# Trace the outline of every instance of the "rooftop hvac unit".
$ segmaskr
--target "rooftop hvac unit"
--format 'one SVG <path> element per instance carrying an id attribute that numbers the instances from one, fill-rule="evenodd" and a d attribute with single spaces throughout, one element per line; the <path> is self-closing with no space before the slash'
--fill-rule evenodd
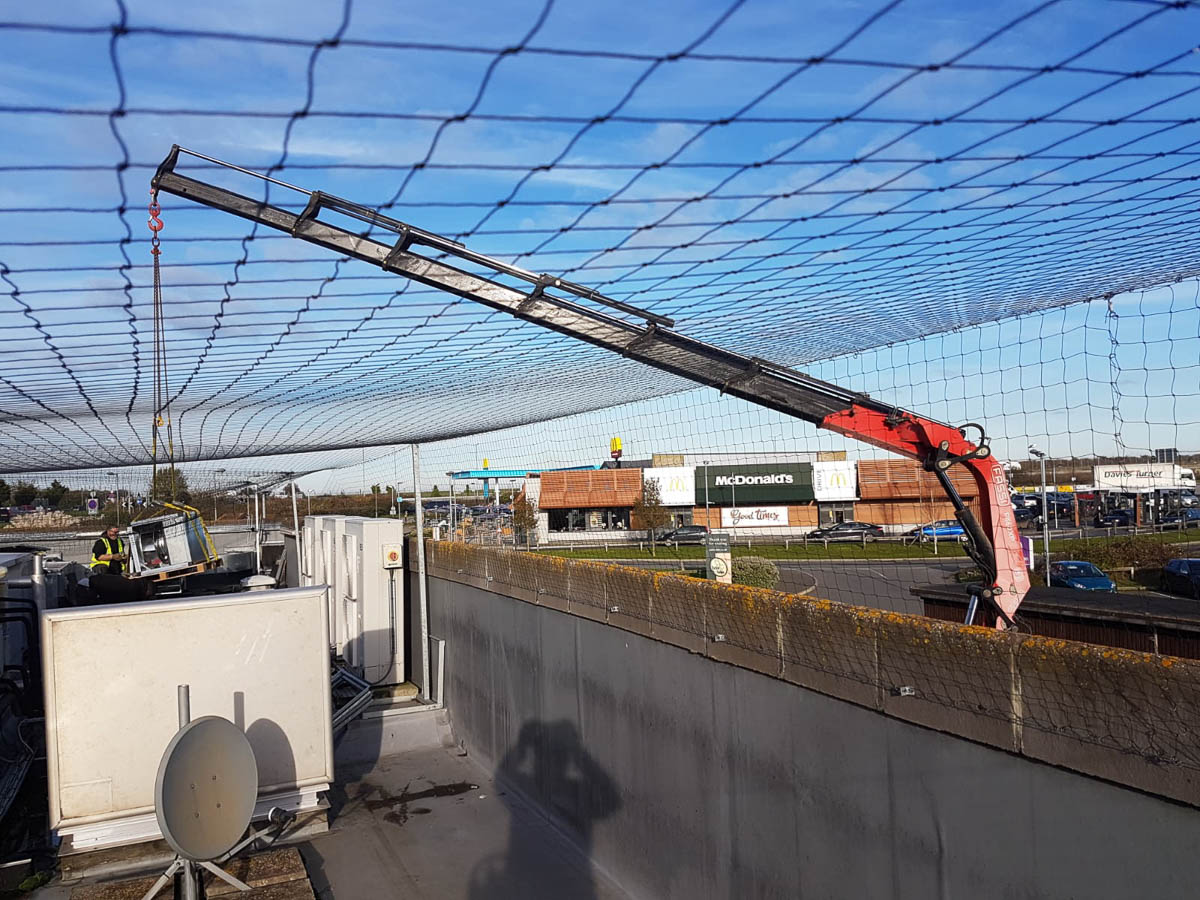
<path id="1" fill-rule="evenodd" d="M 403 523 L 398 520 L 352 517 L 343 522 L 342 549 L 345 561 L 343 576 L 342 611 L 339 624 L 345 637 L 344 654 L 346 661 L 372 683 L 396 683 L 404 681 L 403 612 Z"/>
<path id="2" fill-rule="evenodd" d="M 129 546 L 131 573 L 135 575 L 157 574 L 167 577 L 185 573 L 194 568 L 202 569 L 220 561 L 198 511 L 186 506 L 166 505 L 167 512 L 162 515 L 133 522 L 126 533 L 125 538 Z"/>
<path id="3" fill-rule="evenodd" d="M 368 681 L 374 683 L 397 683 L 404 680 L 403 551 L 403 523 L 398 520 L 326 515 L 307 517 L 303 528 L 306 568 L 302 583 L 306 585 L 326 585 L 330 624 L 330 639 L 333 650 Z"/>

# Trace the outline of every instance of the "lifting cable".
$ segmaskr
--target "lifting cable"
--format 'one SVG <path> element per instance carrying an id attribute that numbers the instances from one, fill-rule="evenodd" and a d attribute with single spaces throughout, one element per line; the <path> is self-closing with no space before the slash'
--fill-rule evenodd
<path id="1" fill-rule="evenodd" d="M 152 459 L 152 493 L 158 495 L 163 487 L 158 481 L 158 460 L 159 446 L 165 436 L 167 457 L 170 501 L 174 502 L 176 498 L 173 428 L 170 413 L 170 403 L 165 332 L 165 317 L 163 311 L 160 268 L 160 247 L 159 232 L 164 226 L 160 217 L 161 209 L 158 203 L 156 189 L 151 189 L 148 226 L 152 234 L 151 251 L 153 262 L 153 319 L 154 339 L 153 346 L 154 404 L 151 451 Z"/>

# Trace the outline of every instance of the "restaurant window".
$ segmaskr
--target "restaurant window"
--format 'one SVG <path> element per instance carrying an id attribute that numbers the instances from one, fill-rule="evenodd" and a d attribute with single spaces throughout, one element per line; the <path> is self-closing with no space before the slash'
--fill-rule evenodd
<path id="1" fill-rule="evenodd" d="M 548 529 L 552 532 L 585 531 L 585 516 L 583 510 L 575 509 L 549 509 L 548 514 Z"/>
<path id="2" fill-rule="evenodd" d="M 819 525 L 823 526 L 835 524 L 845 521 L 854 521 L 854 504 L 849 502 L 841 503 L 833 502 L 818 504 Z"/>

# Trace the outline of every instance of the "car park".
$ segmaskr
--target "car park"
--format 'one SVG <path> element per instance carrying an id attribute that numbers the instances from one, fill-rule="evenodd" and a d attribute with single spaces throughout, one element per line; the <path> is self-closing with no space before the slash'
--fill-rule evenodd
<path id="1" fill-rule="evenodd" d="M 709 527 L 701 525 L 685 525 L 668 532 L 659 537 L 658 541 L 662 543 L 701 544 L 709 533 Z"/>
<path id="2" fill-rule="evenodd" d="M 821 527 L 808 533 L 806 537 L 813 540 L 844 541 L 852 541 L 873 540 L 883 537 L 885 533 L 882 527 L 874 524 L 852 521 L 846 521 Z"/>
<path id="3" fill-rule="evenodd" d="M 1163 591 L 1190 597 L 1200 600 L 1200 559 L 1194 558 L 1178 558 L 1170 560 L 1163 568 L 1160 578 L 1160 586 Z"/>
<path id="4" fill-rule="evenodd" d="M 1049 584 L 1053 587 L 1065 587 L 1079 590 L 1112 592 L 1116 590 L 1115 582 L 1094 564 L 1084 561 L 1062 561 L 1051 564 Z"/>

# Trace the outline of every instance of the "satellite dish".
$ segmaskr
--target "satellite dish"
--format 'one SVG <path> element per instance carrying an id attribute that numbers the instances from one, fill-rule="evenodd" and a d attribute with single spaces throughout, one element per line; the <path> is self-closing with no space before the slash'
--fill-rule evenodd
<path id="1" fill-rule="evenodd" d="M 254 753 L 244 733 L 231 722 L 219 716 L 205 716 L 190 722 L 178 731 L 167 746 L 160 763 L 155 784 L 155 805 L 157 819 L 162 835 L 181 858 L 193 861 L 209 861 L 222 856 L 235 846 L 249 826 L 258 794 L 258 773 Z"/>

